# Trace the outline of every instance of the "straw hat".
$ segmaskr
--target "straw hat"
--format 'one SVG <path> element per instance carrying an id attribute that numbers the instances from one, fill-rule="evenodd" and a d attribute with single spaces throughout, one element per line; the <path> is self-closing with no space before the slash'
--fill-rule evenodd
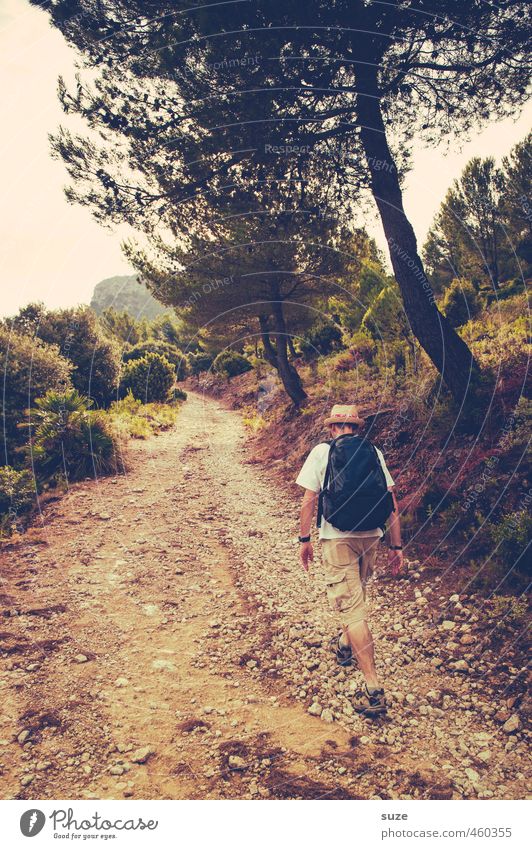
<path id="1" fill-rule="evenodd" d="M 336 404 L 333 407 L 329 416 L 324 419 L 324 424 L 328 425 L 333 424 L 355 424 L 360 426 L 364 425 L 364 419 L 361 418 L 355 405 L 344 405 Z"/>

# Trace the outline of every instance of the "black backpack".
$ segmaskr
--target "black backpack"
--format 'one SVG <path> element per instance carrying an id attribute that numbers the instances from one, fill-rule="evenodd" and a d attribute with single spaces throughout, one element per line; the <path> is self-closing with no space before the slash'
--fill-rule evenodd
<path id="1" fill-rule="evenodd" d="M 319 496 L 317 525 L 320 526 L 322 516 L 337 529 L 343 531 L 358 531 L 371 530 L 379 527 L 384 530 L 386 521 L 394 509 L 392 495 L 388 490 L 385 476 L 375 447 L 366 439 L 357 435 L 342 434 L 330 443 L 330 449 L 323 487 Z"/>

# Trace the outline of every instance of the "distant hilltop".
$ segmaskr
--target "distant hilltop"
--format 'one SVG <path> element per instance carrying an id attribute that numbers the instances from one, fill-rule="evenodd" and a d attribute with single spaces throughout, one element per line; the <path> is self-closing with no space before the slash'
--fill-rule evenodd
<path id="1" fill-rule="evenodd" d="M 132 318 L 150 320 L 167 311 L 167 307 L 158 302 L 149 292 L 144 284 L 139 283 L 136 275 L 122 275 L 104 279 L 95 286 L 90 306 L 99 315 L 110 306 L 119 312 L 127 312 Z"/>

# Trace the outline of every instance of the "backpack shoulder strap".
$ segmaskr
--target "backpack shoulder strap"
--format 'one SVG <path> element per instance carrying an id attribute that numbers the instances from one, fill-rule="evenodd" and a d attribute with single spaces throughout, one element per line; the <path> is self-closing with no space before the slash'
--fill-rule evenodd
<path id="1" fill-rule="evenodd" d="M 383 480 L 387 489 L 386 477 L 383 470 L 381 461 L 380 460 L 379 454 L 375 445 L 374 445 L 368 441 L 368 444 L 370 444 L 372 448 L 376 458 L 379 470 L 381 474 Z"/>
<path id="2" fill-rule="evenodd" d="M 330 471 L 331 455 L 335 444 L 335 440 L 327 440 L 326 442 L 330 446 L 324 480 L 323 486 L 318 497 L 318 505 L 316 525 L 319 529 L 321 526 L 321 521 L 323 513 L 323 496 L 324 492 L 327 488 L 330 476 Z"/>

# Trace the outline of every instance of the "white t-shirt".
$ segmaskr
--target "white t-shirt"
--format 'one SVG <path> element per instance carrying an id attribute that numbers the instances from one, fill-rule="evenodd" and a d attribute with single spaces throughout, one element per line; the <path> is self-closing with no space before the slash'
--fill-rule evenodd
<path id="1" fill-rule="evenodd" d="M 296 480 L 297 484 L 304 488 L 318 493 L 323 487 L 330 446 L 324 442 L 315 446 L 308 455 Z M 352 532 L 346 532 L 336 529 L 322 516 L 319 532 L 319 539 L 330 539 L 347 536 L 371 537 L 375 536 L 382 537 L 383 533 L 381 527 L 372 530 Z M 394 486 L 394 481 L 387 467 L 381 451 L 376 447 L 377 454 L 389 488 Z"/>

